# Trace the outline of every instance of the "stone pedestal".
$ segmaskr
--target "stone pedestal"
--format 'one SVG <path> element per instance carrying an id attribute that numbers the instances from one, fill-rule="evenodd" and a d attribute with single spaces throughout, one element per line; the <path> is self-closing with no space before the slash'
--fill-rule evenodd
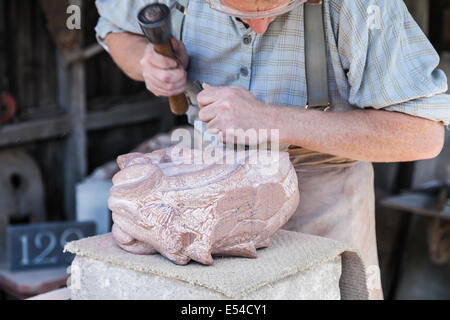
<path id="1" fill-rule="evenodd" d="M 159 254 L 144 256 L 127 253 L 116 246 L 110 234 L 85 239 L 67 244 L 65 250 L 77 254 L 71 268 L 71 298 L 75 300 L 86 299 L 181 299 L 185 300 L 224 299 L 330 299 L 352 298 L 363 299 L 367 298 L 367 292 L 364 268 L 358 255 L 342 243 L 318 237 L 280 230 L 273 238 L 272 244 L 269 248 L 258 250 L 258 258 L 253 259 L 230 257 L 216 257 L 213 266 L 206 266 L 193 262 L 185 266 L 176 265 Z"/>

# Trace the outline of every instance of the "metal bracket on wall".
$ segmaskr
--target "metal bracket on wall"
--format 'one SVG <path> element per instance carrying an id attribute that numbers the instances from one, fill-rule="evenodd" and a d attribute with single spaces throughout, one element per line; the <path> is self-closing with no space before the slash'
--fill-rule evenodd
<path id="1" fill-rule="evenodd" d="M 71 53 L 64 57 L 64 63 L 66 67 L 69 67 L 77 63 L 83 62 L 105 51 L 104 50 L 99 44 L 96 43 L 91 45 L 86 48 L 78 50 L 72 53 Z"/>

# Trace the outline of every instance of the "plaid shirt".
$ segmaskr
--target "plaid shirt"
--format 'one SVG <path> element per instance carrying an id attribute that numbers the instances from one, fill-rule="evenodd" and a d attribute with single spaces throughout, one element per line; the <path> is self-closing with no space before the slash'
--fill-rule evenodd
<path id="1" fill-rule="evenodd" d="M 330 98 L 333 111 L 343 111 L 358 108 L 373 108 L 401 112 L 450 124 L 450 96 L 444 93 L 448 90 L 446 75 L 437 68 L 439 61 L 438 55 L 410 14 L 402 0 L 324 0 L 324 15 L 328 60 Z M 202 0 L 190 0 L 182 36 L 190 57 L 189 77 L 216 86 L 238 85 L 247 88 L 259 99 L 267 104 L 300 107 L 306 106 L 307 92 L 305 74 L 303 5 L 275 19 L 263 35 L 256 34 L 234 18 L 213 10 Z M 138 10 L 155 0 L 97 0 L 96 4 L 101 17 L 96 28 L 98 38 L 101 44 L 108 33 L 125 31 L 141 34 L 136 18 Z M 380 12 L 378 24 L 371 27 L 370 5 L 378 5 Z M 158 1 L 171 5 L 174 0 Z"/>

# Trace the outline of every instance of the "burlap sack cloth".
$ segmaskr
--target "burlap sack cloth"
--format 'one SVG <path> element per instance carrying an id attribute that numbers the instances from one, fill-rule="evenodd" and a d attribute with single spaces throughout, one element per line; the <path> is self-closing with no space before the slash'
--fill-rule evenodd
<path id="1" fill-rule="evenodd" d="M 371 163 L 355 161 L 334 156 L 315 152 L 290 145 L 289 150 L 290 158 L 297 172 L 300 195 L 300 204 L 293 216 L 282 229 L 321 236 L 351 244 L 359 250 L 367 271 L 374 272 L 371 276 L 368 284 L 370 299 L 383 299 L 377 251 L 375 224 L 374 175 L 373 168 Z"/>

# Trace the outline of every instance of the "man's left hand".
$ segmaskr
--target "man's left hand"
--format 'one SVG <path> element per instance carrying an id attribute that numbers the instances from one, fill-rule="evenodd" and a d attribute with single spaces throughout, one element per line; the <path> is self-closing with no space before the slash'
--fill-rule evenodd
<path id="1" fill-rule="evenodd" d="M 208 123 L 207 128 L 210 133 L 216 133 L 221 132 L 224 139 L 227 129 L 241 129 L 245 131 L 252 129 L 256 130 L 263 129 L 275 129 L 272 109 L 275 109 L 267 105 L 257 99 L 250 91 L 243 87 L 233 86 L 235 87 L 214 87 L 204 84 L 204 90 L 196 97 L 200 108 L 199 117 L 201 121 Z"/>

